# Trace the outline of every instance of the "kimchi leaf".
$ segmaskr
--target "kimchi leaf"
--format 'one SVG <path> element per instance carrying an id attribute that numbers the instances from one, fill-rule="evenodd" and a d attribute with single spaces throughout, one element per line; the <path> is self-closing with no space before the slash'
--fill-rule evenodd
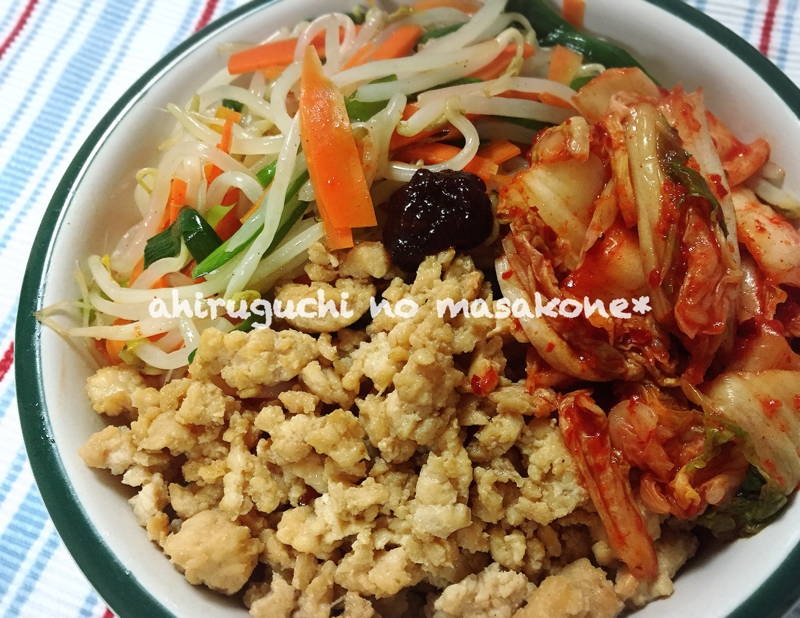
<path id="1" fill-rule="evenodd" d="M 785 505 L 788 501 L 775 482 L 763 476 L 755 466 L 750 466 L 746 480 L 733 498 L 724 504 L 710 508 L 696 520 L 698 524 L 709 529 L 715 537 L 724 539 L 754 534 L 766 526 Z"/>
<path id="2" fill-rule="evenodd" d="M 687 164 L 692 157 L 682 146 L 676 130 L 670 126 L 663 114 L 658 120 L 658 150 L 664 170 L 672 179 L 686 190 L 686 194 L 681 201 L 681 204 L 688 197 L 697 197 L 708 201 L 711 207 L 710 216 L 711 220 L 718 223 L 726 236 L 728 232 L 720 204 L 702 174 Z"/>

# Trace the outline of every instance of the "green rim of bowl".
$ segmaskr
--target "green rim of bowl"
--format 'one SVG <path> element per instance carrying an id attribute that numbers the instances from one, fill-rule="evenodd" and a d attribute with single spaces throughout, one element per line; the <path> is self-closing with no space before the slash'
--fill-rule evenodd
<path id="1" fill-rule="evenodd" d="M 45 399 L 40 352 L 41 327 L 33 315 L 42 307 L 43 293 L 55 237 L 68 204 L 95 152 L 115 128 L 119 117 L 171 66 L 219 30 L 279 0 L 255 0 L 224 16 L 176 47 L 138 80 L 107 113 L 82 146 L 69 166 L 46 210 L 35 239 L 23 281 L 15 336 L 17 396 L 24 439 L 34 476 L 48 511 L 62 539 L 80 568 L 104 600 L 120 618 L 174 618 L 173 614 L 142 587 L 112 552 L 88 518 L 65 472 L 52 431 Z M 800 119 L 800 89 L 768 59 L 735 33 L 698 10 L 678 0 L 646 0 L 652 4 L 674 15 L 708 35 L 736 55 L 756 72 Z M 782 564 L 752 595 L 730 614 L 727 618 L 782 618 L 800 596 L 800 545 L 794 547 Z"/>

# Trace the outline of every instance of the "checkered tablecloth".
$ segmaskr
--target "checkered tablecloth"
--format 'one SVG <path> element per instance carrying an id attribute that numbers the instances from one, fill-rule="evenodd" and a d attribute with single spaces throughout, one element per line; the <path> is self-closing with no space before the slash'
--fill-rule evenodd
<path id="1" fill-rule="evenodd" d="M 210 21 L 241 5 L 245 0 L 0 0 L 0 233 L 0 409 L 0 617 L 103 617 L 112 615 L 68 555 L 43 506 L 28 463 L 20 429 L 13 372 L 14 345 L 12 340 L 18 297 L 26 260 L 43 212 L 66 167 L 95 124 L 130 85 L 166 52 Z M 795 81 L 800 83 L 800 18 L 797 0 L 691 0 L 694 5 L 737 32 L 765 54 Z"/>

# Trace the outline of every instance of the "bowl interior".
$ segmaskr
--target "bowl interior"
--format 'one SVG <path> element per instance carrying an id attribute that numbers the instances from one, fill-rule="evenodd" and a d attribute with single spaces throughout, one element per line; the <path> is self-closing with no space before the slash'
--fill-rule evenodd
<path id="1" fill-rule="evenodd" d="M 92 253 L 108 253 L 117 238 L 135 221 L 136 208 L 132 201 L 135 171 L 153 163 L 157 145 L 168 136 L 174 123 L 165 110 L 167 102 L 184 103 L 207 77 L 225 65 L 216 52 L 217 44 L 229 41 L 258 41 L 277 28 L 326 11 L 351 9 L 352 0 L 287 0 L 251 9 L 181 52 L 143 89 L 133 96 L 84 162 L 69 191 L 58 194 L 51 209 L 63 201 L 65 208 L 56 226 L 49 254 L 41 256 L 43 295 L 40 306 L 77 296 L 73 275 L 76 263 Z M 89 407 L 84 390 L 85 379 L 94 369 L 76 358 L 76 352 L 50 330 L 41 331 L 41 377 L 52 436 L 65 476 L 57 482 L 70 484 L 89 521 L 102 539 L 102 544 L 87 536 L 85 521 L 66 524 L 53 515 L 69 547 L 89 541 L 99 561 L 115 555 L 125 573 L 176 616 L 243 616 L 241 604 L 187 584 L 136 523 L 127 499 L 131 496 L 112 476 L 88 469 L 76 454 L 87 438 L 105 424 Z M 627 47 L 668 88 L 681 81 L 688 92 L 702 85 L 708 106 L 745 141 L 763 135 L 773 146 L 773 160 L 787 169 L 787 188 L 800 195 L 800 120 L 760 75 L 732 51 L 686 21 L 652 3 L 623 0 L 592 0 L 587 6 L 587 28 Z M 764 582 L 800 541 L 800 505 L 796 499 L 777 521 L 752 538 L 739 541 L 704 556 L 679 575 L 673 597 L 648 606 L 636 616 L 651 618 L 682 616 L 727 617 Z M 123 616 L 136 616 L 141 590 L 131 583 L 133 592 L 112 608 Z M 94 576 L 93 584 L 110 599 L 109 578 Z M 59 470 L 42 470 L 33 462 L 37 476 L 62 474 Z"/>

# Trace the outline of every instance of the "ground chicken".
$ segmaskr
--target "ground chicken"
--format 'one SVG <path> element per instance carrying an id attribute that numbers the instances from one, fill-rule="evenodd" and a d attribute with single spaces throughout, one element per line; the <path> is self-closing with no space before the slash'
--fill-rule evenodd
<path id="1" fill-rule="evenodd" d="M 278 575 L 273 576 L 269 591 L 265 596 L 253 602 L 250 608 L 250 613 L 253 618 L 290 618 L 292 612 L 295 606 L 296 596 L 298 591 Z"/>
<path id="2" fill-rule="evenodd" d="M 335 332 L 352 324 L 361 318 L 369 309 L 371 300 L 376 291 L 376 286 L 349 278 L 337 279 L 335 286 L 321 282 L 313 282 L 309 285 L 293 283 L 286 284 L 278 288 L 275 298 L 285 309 L 290 306 L 297 307 L 299 303 L 305 299 L 313 299 L 317 302 L 311 307 L 305 310 L 310 317 L 303 316 L 298 308 L 296 317 L 285 317 L 286 322 L 297 330 L 310 333 Z"/>
<path id="3" fill-rule="evenodd" d="M 560 395 L 548 387 L 532 388 L 524 377 L 518 350 L 528 342 L 514 320 L 451 314 L 459 299 L 492 306 L 491 288 L 469 258 L 447 250 L 422 262 L 412 282 L 392 275 L 397 274 L 380 242 L 363 242 L 351 250 L 329 251 L 318 242 L 309 249 L 308 284 L 288 283 L 276 291 L 284 302 L 316 291 L 338 302 L 346 291 L 355 317 L 318 324 L 276 319 L 270 328 L 225 334 L 212 328 L 204 330 L 189 372 L 155 389 L 133 369 L 123 366 L 100 369 L 86 384 L 96 412 L 124 420 L 92 435 L 79 452 L 88 466 L 109 470 L 138 491 L 130 500 L 136 520 L 190 582 L 231 594 L 240 590 L 253 618 L 323 618 L 339 612 L 346 618 L 511 618 L 612 618 L 627 604 L 633 607 L 671 593 L 674 574 L 697 547 L 692 535 L 668 531 L 656 516 L 646 519 L 656 544 L 660 575 L 652 582 L 637 582 L 620 562 L 578 476 L 554 417 Z M 344 328 L 368 310 L 368 301 L 380 290 L 376 302 L 387 301 L 365 328 Z M 616 588 L 589 559 L 616 573 Z"/>
<path id="4" fill-rule="evenodd" d="M 236 389 L 241 398 L 258 396 L 267 387 L 271 387 L 296 377 L 305 366 L 318 355 L 316 341 L 308 335 L 290 330 L 276 332 L 268 328 L 254 330 L 250 333 L 235 331 L 227 334 L 211 329 L 204 330 L 201 336 L 201 343 L 190 367 L 190 372 L 195 379 L 203 380 L 219 374 L 229 386 Z"/>
<path id="5" fill-rule="evenodd" d="M 101 368 L 87 380 L 86 391 L 93 408 L 97 413 L 112 416 L 117 416 L 124 412 L 128 412 L 134 409 L 131 400 L 131 396 L 136 390 L 145 386 L 144 380 L 137 370 L 127 365 L 117 365 Z"/>
<path id="6" fill-rule="evenodd" d="M 569 565 L 560 574 L 548 576 L 541 584 L 527 599 L 527 604 L 514 614 L 514 618 L 615 618 L 624 607 L 614 592 L 613 586 L 603 571 L 592 566 L 588 559 L 583 558 Z"/>
<path id="7" fill-rule="evenodd" d="M 511 618 L 517 608 L 532 594 L 536 587 L 524 575 L 502 570 L 495 562 L 477 575 L 471 575 L 460 582 L 447 587 L 435 601 L 433 618 L 453 618 L 469 616 L 471 618 Z"/>
<path id="8" fill-rule="evenodd" d="M 183 571 L 187 580 L 194 584 L 205 584 L 210 588 L 229 595 L 235 593 L 244 586 L 258 561 L 258 556 L 262 549 L 262 543 L 251 536 L 250 530 L 246 527 L 232 522 L 218 510 L 207 510 L 199 513 L 183 522 L 180 531 L 169 536 L 164 543 L 164 551 L 176 566 Z"/>

